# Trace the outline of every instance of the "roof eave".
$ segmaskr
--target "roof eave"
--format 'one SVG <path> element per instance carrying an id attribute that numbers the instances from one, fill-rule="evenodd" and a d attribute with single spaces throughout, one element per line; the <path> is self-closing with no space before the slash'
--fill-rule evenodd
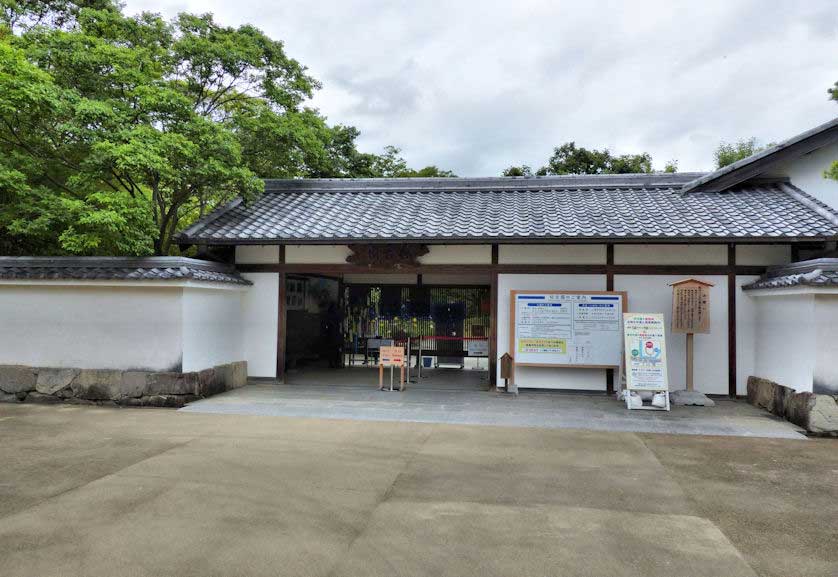
<path id="1" fill-rule="evenodd" d="M 834 142 L 838 141 L 838 117 L 828 122 L 800 134 L 758 153 L 733 163 L 709 174 L 700 177 L 684 185 L 681 189 L 682 193 L 702 191 L 711 192 L 721 192 L 766 172 L 769 168 L 781 162 L 795 159 Z"/>

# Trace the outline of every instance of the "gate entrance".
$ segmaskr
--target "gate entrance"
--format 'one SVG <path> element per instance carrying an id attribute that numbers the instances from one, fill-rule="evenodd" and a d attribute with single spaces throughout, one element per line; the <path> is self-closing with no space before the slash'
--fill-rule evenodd
<path id="1" fill-rule="evenodd" d="M 286 288 L 287 321 L 286 370 L 288 383 L 347 384 L 360 385 L 368 381 L 370 386 L 376 385 L 379 350 L 382 345 L 404 346 L 410 370 L 410 386 L 433 386 L 447 388 L 487 389 L 489 385 L 488 339 L 490 334 L 490 288 L 486 286 L 363 284 L 345 284 L 342 279 L 300 276 L 288 276 Z"/>

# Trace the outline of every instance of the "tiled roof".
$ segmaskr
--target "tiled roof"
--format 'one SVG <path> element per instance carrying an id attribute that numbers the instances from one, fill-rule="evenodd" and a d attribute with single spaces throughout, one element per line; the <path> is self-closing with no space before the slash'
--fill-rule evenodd
<path id="1" fill-rule="evenodd" d="M 724 193 L 696 192 L 681 194 L 681 187 L 701 174 L 620 175 L 471 179 L 346 179 L 266 181 L 266 192 L 248 206 L 236 200 L 190 227 L 177 239 L 182 243 L 233 244 L 283 242 L 424 241 L 585 240 L 611 239 L 644 240 L 708 239 L 729 240 L 821 239 L 838 237 L 838 214 L 785 181 L 744 184 Z"/>
<path id="2" fill-rule="evenodd" d="M 785 288 L 801 286 L 822 287 L 838 287 L 838 258 L 820 258 L 772 268 L 759 279 L 743 287 L 744 290 L 771 289 Z"/>
<path id="3" fill-rule="evenodd" d="M 156 257 L 134 258 L 108 257 L 0 257 L 0 280 L 152 280 L 156 281 L 181 280 L 248 285 L 251 283 L 239 275 L 232 266 L 213 262 L 181 257 Z"/>

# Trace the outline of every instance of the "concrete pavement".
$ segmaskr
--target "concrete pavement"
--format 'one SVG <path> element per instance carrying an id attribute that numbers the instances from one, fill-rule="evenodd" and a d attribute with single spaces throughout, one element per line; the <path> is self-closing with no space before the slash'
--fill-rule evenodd
<path id="1" fill-rule="evenodd" d="M 342 384 L 300 383 L 288 385 L 253 384 L 191 403 L 181 410 L 187 412 L 339 419 L 527 427 L 583 429 L 617 432 L 642 432 L 707 435 L 753 436 L 798 439 L 806 438 L 799 427 L 751 405 L 744 400 L 718 399 L 716 407 L 674 406 L 670 412 L 648 411 L 627 411 L 623 403 L 602 394 L 578 394 L 553 391 L 524 391 L 518 396 L 465 388 L 437 388 L 424 382 L 409 386 L 405 392 L 382 392 L 369 382 L 363 385 L 350 381 Z"/>
<path id="2" fill-rule="evenodd" d="M 838 447 L 833 440 L 794 440 L 665 435 L 568 430 L 183 413 L 164 409 L 120 409 L 67 406 L 0 405 L 0 575 L 31 576 L 443 575 L 776 576 L 833 576 L 838 557 L 834 544 L 838 528 Z"/>

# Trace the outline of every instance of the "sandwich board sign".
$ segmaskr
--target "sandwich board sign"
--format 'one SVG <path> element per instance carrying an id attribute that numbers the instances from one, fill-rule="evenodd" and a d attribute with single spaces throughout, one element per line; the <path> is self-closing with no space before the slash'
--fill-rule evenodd
<path id="1" fill-rule="evenodd" d="M 379 364 L 383 366 L 400 366 L 404 365 L 405 355 L 404 347 L 398 346 L 393 346 L 381 345 L 379 351 Z"/>
<path id="2" fill-rule="evenodd" d="M 404 376 L 405 370 L 405 349 L 401 346 L 394 346 L 382 345 L 379 350 L 379 390 L 386 390 L 384 386 L 384 366 L 390 366 L 390 391 L 394 390 L 393 382 L 394 378 L 393 373 L 395 367 L 399 367 L 400 376 L 399 381 L 399 391 L 403 391 L 405 387 L 405 381 Z"/>
<path id="3" fill-rule="evenodd" d="M 632 391 L 636 392 L 645 391 L 656 393 L 663 393 L 666 397 L 665 407 L 659 407 L 665 410 L 669 410 L 667 367 L 664 314 L 656 313 L 627 313 L 623 314 L 626 387 L 627 407 L 632 408 L 629 399 Z M 659 408 L 644 406 L 644 409 Z"/>

